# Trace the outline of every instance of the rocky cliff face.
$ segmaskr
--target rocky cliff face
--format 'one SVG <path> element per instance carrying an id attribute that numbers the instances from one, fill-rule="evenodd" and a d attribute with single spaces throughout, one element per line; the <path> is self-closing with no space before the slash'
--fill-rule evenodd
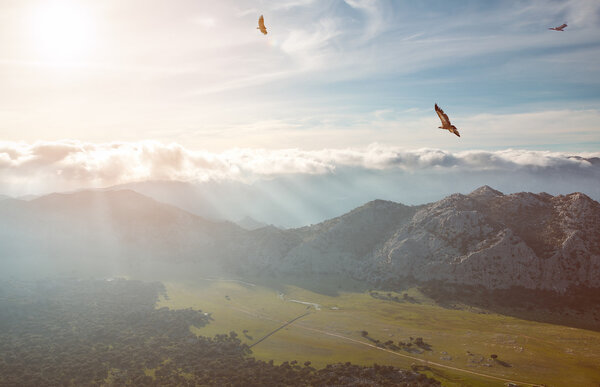
<path id="1" fill-rule="evenodd" d="M 416 212 L 416 208 L 388 201 L 377 200 L 368 203 L 344 215 L 313 226 L 294 230 L 288 232 L 301 236 L 302 242 L 292 248 L 283 258 L 280 263 L 284 268 L 304 272 L 346 272 L 354 274 L 354 268 L 361 267 L 365 264 L 365 257 L 369 256 L 392 236 L 395 230 L 410 221 Z"/>
<path id="2" fill-rule="evenodd" d="M 373 270 L 354 273 L 372 281 L 388 280 L 398 276 L 411 276 L 418 280 L 442 280 L 463 284 L 482 285 L 489 288 L 507 288 L 513 286 L 548 289 L 562 291 L 570 285 L 600 286 L 600 204 L 580 193 L 554 197 L 547 194 L 522 193 L 505 195 L 486 186 L 466 195 L 456 194 L 426 206 L 415 213 L 411 221 L 401 226 L 384 244 L 381 248 L 365 259 Z"/>

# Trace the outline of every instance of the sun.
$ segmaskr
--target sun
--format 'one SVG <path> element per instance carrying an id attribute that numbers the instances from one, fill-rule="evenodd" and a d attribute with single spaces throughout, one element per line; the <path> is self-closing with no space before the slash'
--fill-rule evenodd
<path id="1" fill-rule="evenodd" d="M 32 11 L 31 28 L 33 34 L 34 44 L 37 51 L 44 61 L 63 62 L 81 60 L 90 50 L 93 42 L 92 25 L 92 18 L 89 11 L 76 2 L 72 1 L 45 1 Z"/>

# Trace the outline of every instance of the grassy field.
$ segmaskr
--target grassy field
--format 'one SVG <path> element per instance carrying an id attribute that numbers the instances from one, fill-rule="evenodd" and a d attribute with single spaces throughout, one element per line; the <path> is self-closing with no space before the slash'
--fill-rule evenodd
<path id="1" fill-rule="evenodd" d="M 262 360 L 310 362 L 317 367 L 336 362 L 347 362 L 369 365 L 376 363 L 408 368 L 414 365 L 430 367 L 427 374 L 441 380 L 445 386 L 503 386 L 509 380 L 522 385 L 571 386 L 599 386 L 600 379 L 600 333 L 596 332 L 517 319 L 496 314 L 477 313 L 471 311 L 447 309 L 438 306 L 414 289 L 407 291 L 416 302 L 400 302 L 375 298 L 363 290 L 343 292 L 313 292 L 297 286 L 279 284 L 266 286 L 228 280 L 210 280 L 204 279 L 189 283 L 165 283 L 169 298 L 160 300 L 158 307 L 200 309 L 211 314 L 213 321 L 205 327 L 193 329 L 196 334 L 208 336 L 236 331 L 244 342 L 250 345 L 288 321 L 305 313 L 310 313 L 277 332 L 252 348 L 253 356 Z M 372 339 L 409 342 L 411 338 L 422 337 L 423 341 L 431 346 L 431 351 L 415 353 L 377 348 L 372 341 L 360 334 L 364 329 Z M 319 304 L 319 309 L 292 300 Z M 489 359 L 491 354 L 497 354 L 496 360 Z M 401 299 L 403 294 L 391 293 Z"/>

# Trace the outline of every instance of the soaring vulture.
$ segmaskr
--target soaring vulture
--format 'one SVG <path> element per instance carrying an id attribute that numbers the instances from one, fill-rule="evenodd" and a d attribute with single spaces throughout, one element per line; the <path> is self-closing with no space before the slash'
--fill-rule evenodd
<path id="1" fill-rule="evenodd" d="M 567 27 L 567 24 L 565 23 L 557 27 L 549 28 L 547 29 L 551 30 L 560 31 L 564 31 L 564 28 Z"/>
<path id="2" fill-rule="evenodd" d="M 262 14 L 259 18 L 258 23 L 259 27 L 258 25 L 257 29 L 261 30 L 259 31 L 266 35 L 267 34 L 267 30 L 264 23 L 264 18 Z"/>
<path id="3" fill-rule="evenodd" d="M 457 136 L 460 137 L 460 135 L 457 129 L 454 125 L 452 125 L 448 117 L 441 108 L 438 107 L 437 102 L 435 105 L 435 110 L 438 115 L 440 119 L 442 124 L 443 125 L 438 128 L 447 130 L 452 133 L 453 133 Z"/>

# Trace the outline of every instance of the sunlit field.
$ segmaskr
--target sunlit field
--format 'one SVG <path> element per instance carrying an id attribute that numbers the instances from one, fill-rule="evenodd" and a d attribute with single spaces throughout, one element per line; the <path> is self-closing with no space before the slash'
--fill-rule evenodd
<path id="1" fill-rule="evenodd" d="M 336 296 L 319 294 L 296 286 L 281 286 L 279 289 L 229 280 L 199 280 L 197 284 L 166 283 L 168 297 L 159 302 L 158 307 L 181 308 L 191 307 L 210 311 L 213 322 L 194 331 L 201 336 L 236 331 L 244 342 L 251 345 L 286 322 L 305 313 L 311 312 L 251 348 L 255 357 L 262 360 L 310 362 L 317 366 L 348 361 L 359 364 L 388 364 L 403 368 L 418 367 L 447 385 L 485 386 L 502 385 L 510 381 L 523 385 L 593 385 L 600 381 L 600 333 L 591 331 L 528 321 L 499 315 L 447 309 L 438 306 L 414 289 L 407 291 L 411 301 L 404 301 L 403 294 L 389 293 L 401 301 L 376 299 L 368 292 L 342 292 Z M 412 345 L 414 349 L 392 350 L 377 346 L 373 340 L 410 342 L 420 337 L 432 350 L 424 350 Z M 295 302 L 290 300 L 319 304 L 318 308 Z M 368 331 L 368 338 L 363 337 L 361 331 Z M 377 292 L 386 296 L 388 292 Z"/>

